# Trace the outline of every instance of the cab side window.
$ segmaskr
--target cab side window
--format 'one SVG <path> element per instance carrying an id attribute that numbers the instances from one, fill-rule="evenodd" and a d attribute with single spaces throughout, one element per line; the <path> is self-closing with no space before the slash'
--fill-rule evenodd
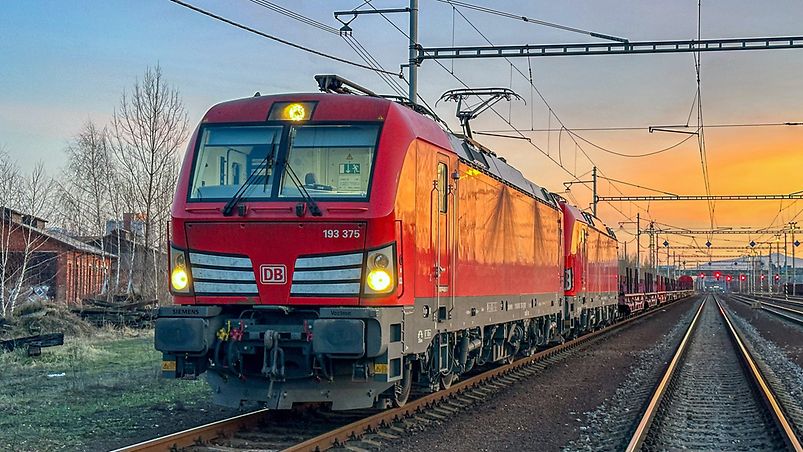
<path id="1" fill-rule="evenodd" d="M 446 213 L 448 208 L 448 185 L 447 181 L 448 171 L 447 167 L 445 163 L 439 162 L 437 168 L 437 184 L 439 196 L 439 211 L 442 213 Z"/>

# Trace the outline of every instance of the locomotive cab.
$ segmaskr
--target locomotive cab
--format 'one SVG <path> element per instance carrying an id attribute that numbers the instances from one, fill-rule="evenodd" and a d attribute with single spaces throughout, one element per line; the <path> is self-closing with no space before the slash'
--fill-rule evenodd
<path id="1" fill-rule="evenodd" d="M 331 401 L 339 409 L 367 406 L 404 376 L 402 357 L 402 304 L 401 231 L 393 213 L 399 175 L 413 134 L 404 126 L 403 107 L 383 99 L 325 94 L 266 96 L 213 106 L 196 130 L 182 168 L 172 212 L 172 240 L 170 244 L 170 285 L 176 305 L 161 308 L 156 323 L 156 348 L 163 352 L 163 372 L 175 378 L 193 378 L 205 372 L 220 404 L 237 405 L 246 400 L 258 401 L 274 408 L 288 408 L 301 401 Z M 337 397 L 330 396 L 337 381 Z"/>

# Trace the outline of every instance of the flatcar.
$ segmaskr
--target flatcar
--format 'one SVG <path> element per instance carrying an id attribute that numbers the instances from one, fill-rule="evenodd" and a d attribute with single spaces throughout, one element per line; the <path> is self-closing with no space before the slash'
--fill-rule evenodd
<path id="1" fill-rule="evenodd" d="M 611 230 L 529 180 L 493 152 L 468 137 L 447 132 L 421 108 L 371 95 L 345 94 L 342 78 L 317 77 L 323 92 L 258 96 L 213 105 L 193 134 L 181 169 L 172 209 L 169 272 L 174 305 L 160 308 L 155 329 L 155 347 L 163 353 L 163 375 L 179 379 L 205 375 L 219 404 L 236 406 L 249 402 L 280 410 L 305 402 L 327 403 L 335 410 L 405 404 L 413 386 L 430 392 L 446 387 L 475 366 L 504 362 L 600 325 L 615 318 L 616 243 Z"/>

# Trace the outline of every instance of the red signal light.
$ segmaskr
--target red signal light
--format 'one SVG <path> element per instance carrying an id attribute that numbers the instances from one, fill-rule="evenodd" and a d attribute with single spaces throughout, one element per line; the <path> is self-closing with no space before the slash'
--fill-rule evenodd
<path id="1" fill-rule="evenodd" d="M 775 275 L 775 280 L 778 281 L 779 281 L 780 277 L 780 275 L 778 274 Z"/>
<path id="2" fill-rule="evenodd" d="M 761 277 L 762 282 L 765 278 L 765 275 L 762 274 Z"/>
<path id="3" fill-rule="evenodd" d="M 743 274 L 740 275 L 740 280 L 743 281 L 747 280 L 746 279 L 746 276 Z"/>
<path id="4" fill-rule="evenodd" d="M 726 281 L 730 282 L 732 280 L 732 276 L 731 275 L 727 275 L 726 277 Z"/>
<path id="5" fill-rule="evenodd" d="M 721 275 L 720 272 L 715 272 L 715 277 L 718 281 L 719 280 Z"/>
<path id="6" fill-rule="evenodd" d="M 704 273 L 700 273 L 699 277 L 702 279 L 703 278 L 705 278 L 705 274 Z"/>

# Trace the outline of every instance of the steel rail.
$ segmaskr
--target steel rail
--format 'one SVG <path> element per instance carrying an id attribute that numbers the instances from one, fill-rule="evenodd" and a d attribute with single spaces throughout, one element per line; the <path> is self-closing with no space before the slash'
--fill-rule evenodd
<path id="1" fill-rule="evenodd" d="M 628 452 L 634 452 L 640 448 L 647 436 L 647 434 L 672 379 L 673 378 L 681 360 L 685 354 L 693 332 L 707 300 L 705 298 L 700 305 L 663 376 L 655 390 L 639 423 L 632 437 L 625 450 Z"/>
<path id="2" fill-rule="evenodd" d="M 227 437 L 243 429 L 252 427 L 271 416 L 276 411 L 267 409 L 263 409 L 240 415 L 185 430 L 117 449 L 111 452 L 162 452 L 204 443 L 217 439 Z"/>
<path id="3" fill-rule="evenodd" d="M 731 297 L 732 299 L 750 305 L 752 301 L 759 301 L 761 309 L 796 323 L 803 324 L 803 311 L 788 307 L 776 304 L 778 301 L 766 301 L 766 298 L 762 297 L 741 295 Z M 801 317 L 799 318 L 782 311 L 786 311 Z"/>
<path id="4" fill-rule="evenodd" d="M 662 311 L 655 309 L 638 314 L 623 321 L 552 348 L 542 351 L 531 356 L 519 359 L 510 364 L 494 368 L 456 384 L 447 389 L 436 392 L 414 400 L 401 407 L 387 410 L 308 440 L 284 450 L 284 452 L 307 452 L 327 450 L 394 421 L 414 414 L 420 410 L 441 402 L 500 376 L 541 361 L 547 358 L 577 347 L 601 336 L 607 334 L 633 322 Z M 688 296 L 677 300 L 659 305 L 662 306 L 688 299 Z"/>
<path id="5" fill-rule="evenodd" d="M 783 434 L 788 446 L 792 449 L 798 452 L 803 452 L 803 446 L 797 436 L 783 409 L 753 358 L 742 339 L 741 336 L 732 323 L 729 316 L 716 298 L 714 297 L 715 302 L 725 320 L 732 338 L 736 341 L 743 361 L 747 364 L 754 381 L 760 389 L 760 393 L 764 402 L 768 405 L 775 421 Z"/>
<path id="6" fill-rule="evenodd" d="M 405 406 L 386 410 L 350 424 L 338 428 L 288 448 L 284 451 L 308 451 L 325 450 L 347 441 L 395 420 L 412 414 L 420 410 L 500 376 L 577 347 L 601 336 L 617 330 L 636 321 L 653 315 L 662 311 L 657 309 L 650 309 L 609 326 L 565 343 L 517 360 L 510 364 L 492 369 L 453 385 L 448 389 L 439 391 L 408 402 Z M 280 412 L 275 410 L 263 409 L 251 413 L 247 413 L 117 449 L 112 452 L 174 451 L 193 446 L 207 444 L 211 441 L 230 437 L 237 432 L 254 426 Z M 694 295 L 689 295 L 673 301 L 659 304 L 660 307 L 690 299 Z"/>
<path id="7" fill-rule="evenodd" d="M 714 301 L 725 321 L 731 337 L 736 344 L 736 348 L 753 382 L 757 388 L 765 405 L 771 413 L 785 441 L 792 451 L 803 452 L 803 448 L 775 395 L 770 388 L 727 314 L 717 299 L 713 296 Z M 640 449 L 647 437 L 648 433 L 671 381 L 675 378 L 679 365 L 688 348 L 689 341 L 707 299 L 700 306 L 674 356 L 656 389 L 626 449 L 627 452 L 634 452 Z"/>

